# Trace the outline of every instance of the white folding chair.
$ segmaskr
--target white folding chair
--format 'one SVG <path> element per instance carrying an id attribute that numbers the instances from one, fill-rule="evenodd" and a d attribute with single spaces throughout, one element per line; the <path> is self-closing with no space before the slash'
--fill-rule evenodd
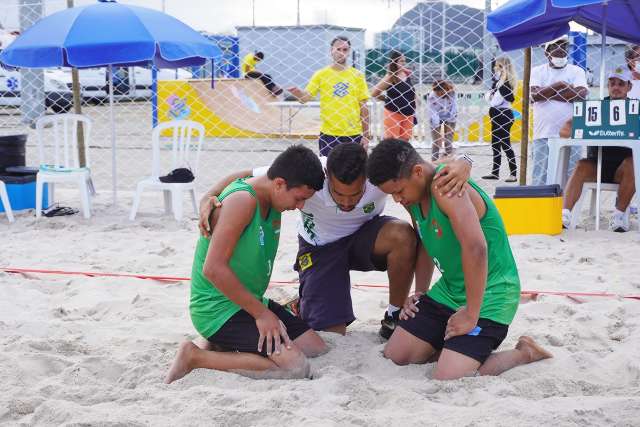
<path id="1" fill-rule="evenodd" d="M 90 195 L 93 191 L 93 186 L 91 181 L 89 148 L 92 123 L 87 116 L 68 113 L 41 117 L 36 122 L 36 128 L 40 169 L 39 169 L 36 180 L 36 217 L 41 217 L 43 187 L 45 183 L 49 184 L 49 202 L 53 204 L 54 185 L 61 183 L 73 183 L 78 185 L 80 191 L 81 205 L 84 218 L 90 218 L 90 210 L 91 206 Z M 82 123 L 85 143 L 85 167 L 80 167 L 77 138 L 78 123 Z M 50 130 L 51 136 L 46 138 L 46 142 L 52 142 L 52 147 L 45 147 L 45 136 L 49 136 L 46 129 Z M 53 153 L 48 152 L 53 148 Z"/>
<path id="2" fill-rule="evenodd" d="M 164 183 L 159 180 L 161 165 L 160 138 L 165 131 L 171 133 L 171 158 L 170 167 L 166 172 L 182 167 L 190 167 L 193 174 L 197 177 L 197 168 L 205 131 L 204 126 L 197 122 L 185 120 L 177 120 L 163 123 L 154 128 L 152 135 L 152 166 L 151 175 L 138 182 L 129 220 L 135 220 L 139 205 L 142 192 L 146 190 L 159 190 L 163 192 L 165 211 L 168 214 L 172 213 L 178 222 L 182 219 L 183 209 L 182 205 L 184 192 L 189 192 L 195 214 L 198 214 L 195 191 L 196 183 L 195 179 L 188 183 Z M 191 160 L 193 150 L 195 153 L 195 161 Z"/>
<path id="3" fill-rule="evenodd" d="M 2 181 L 0 181 L 0 199 L 2 203 L 5 212 L 9 221 L 10 222 L 14 222 L 14 218 L 11 205 L 9 199 L 5 183 Z"/>

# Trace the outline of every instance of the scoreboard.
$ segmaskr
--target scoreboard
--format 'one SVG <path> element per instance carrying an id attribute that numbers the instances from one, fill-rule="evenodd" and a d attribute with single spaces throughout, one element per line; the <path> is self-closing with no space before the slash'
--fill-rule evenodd
<path id="1" fill-rule="evenodd" d="M 640 118 L 639 114 L 640 100 L 631 100 L 627 99 L 613 100 L 606 99 L 604 100 L 594 100 L 575 102 L 573 106 L 572 135 L 573 139 L 640 139 Z"/>

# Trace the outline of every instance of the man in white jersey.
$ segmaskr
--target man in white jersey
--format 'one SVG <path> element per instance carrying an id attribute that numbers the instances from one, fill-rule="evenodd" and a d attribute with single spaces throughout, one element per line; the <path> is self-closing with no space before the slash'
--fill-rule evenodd
<path id="1" fill-rule="evenodd" d="M 560 130 L 564 124 L 572 115 L 572 102 L 586 99 L 588 92 L 585 70 L 568 62 L 569 37 L 564 36 L 545 44 L 545 53 L 548 63 L 535 67 L 531 71 L 530 81 L 534 123 L 533 136 L 533 166 L 532 181 L 533 185 L 546 185 L 549 150 L 548 138 L 558 138 Z M 575 164 L 580 158 L 581 151 L 578 146 L 571 149 L 569 169 L 570 174 Z"/>
<path id="2" fill-rule="evenodd" d="M 294 269 L 298 271 L 300 280 L 299 297 L 299 315 L 314 329 L 345 334 L 347 326 L 355 320 L 350 293 L 350 270 L 363 271 L 387 271 L 389 282 L 389 306 L 381 323 L 380 335 L 385 339 L 391 335 L 398 319 L 399 311 L 409 292 L 413 278 L 417 243 L 414 230 L 409 223 L 389 216 L 382 216 L 387 196 L 365 179 L 367 153 L 360 144 L 347 143 L 339 145 L 332 150 L 328 158 L 321 158 L 327 177 L 323 188 L 306 201 L 298 225 L 299 248 Z M 208 219 L 217 202 L 213 197 L 233 179 L 250 175 L 259 176 L 265 173 L 266 168 L 258 168 L 251 171 L 243 171 L 226 178 L 211 189 L 201 202 L 200 227 L 202 234 L 208 235 Z M 448 193 L 458 193 L 469 175 L 470 165 L 467 160 L 459 159 L 449 164 L 442 175 L 441 188 Z"/>

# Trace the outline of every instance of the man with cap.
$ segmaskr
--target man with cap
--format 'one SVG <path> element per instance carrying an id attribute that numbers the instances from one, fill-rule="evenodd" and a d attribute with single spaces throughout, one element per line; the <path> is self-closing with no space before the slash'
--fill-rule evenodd
<path id="1" fill-rule="evenodd" d="M 614 213 L 610 220 L 610 230 L 617 232 L 625 232 L 629 230 L 629 217 L 628 208 L 635 191 L 634 172 L 631 149 L 624 147 L 607 146 L 602 148 L 602 166 L 601 175 L 603 183 L 615 183 L 619 185 Z M 597 161 L 598 151 L 597 147 L 588 147 L 587 157 L 578 161 L 565 189 L 562 215 L 563 227 L 568 228 L 571 218 L 571 210 L 581 195 L 583 184 L 587 182 L 595 182 L 597 174 Z M 626 99 L 632 88 L 632 82 L 633 78 L 629 70 L 623 67 L 617 67 L 608 75 L 608 85 L 609 97 L 605 98 L 613 100 Z M 571 119 L 569 119 L 560 131 L 560 137 L 571 137 Z"/>
<path id="2" fill-rule="evenodd" d="M 585 72 L 582 68 L 568 63 L 568 54 L 569 40 L 566 35 L 545 44 L 545 55 L 548 62 L 532 69 L 531 74 L 531 98 L 533 105 L 534 128 L 533 143 L 533 159 L 534 163 L 532 181 L 534 185 L 546 185 L 548 158 L 549 151 L 548 144 L 548 138 L 557 138 L 563 125 L 572 115 L 572 102 L 583 100 L 588 96 L 588 91 Z M 569 171 L 573 168 L 580 155 L 580 147 L 571 148 Z"/>

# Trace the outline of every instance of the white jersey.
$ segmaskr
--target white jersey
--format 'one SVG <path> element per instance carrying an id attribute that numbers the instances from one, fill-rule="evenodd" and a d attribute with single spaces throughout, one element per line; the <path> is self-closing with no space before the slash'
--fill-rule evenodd
<path id="1" fill-rule="evenodd" d="M 329 185 L 329 180 L 325 179 L 323 188 L 306 201 L 302 210 L 298 223 L 298 234 L 307 242 L 315 246 L 322 246 L 350 235 L 357 231 L 361 226 L 384 210 L 387 195 L 367 180 L 365 184 L 364 194 L 354 209 L 348 212 L 340 210 L 330 194 Z M 261 167 L 253 170 L 253 176 L 262 176 L 266 174 L 268 167 Z M 324 167 L 326 167 L 326 157 L 319 157 Z"/>

